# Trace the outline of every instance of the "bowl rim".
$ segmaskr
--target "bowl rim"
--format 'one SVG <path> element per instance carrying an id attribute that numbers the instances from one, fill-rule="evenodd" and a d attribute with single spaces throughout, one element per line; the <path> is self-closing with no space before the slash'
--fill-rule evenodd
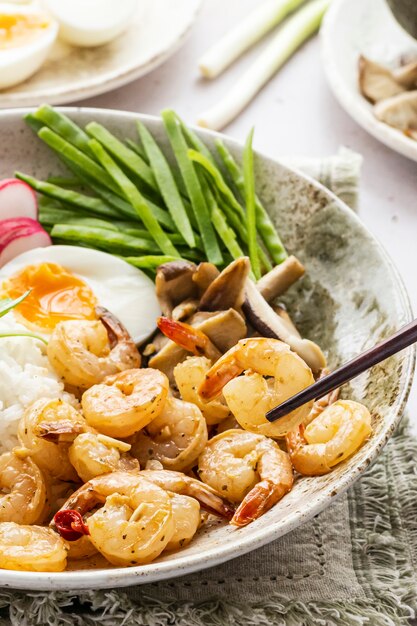
<path id="1" fill-rule="evenodd" d="M 394 432 L 401 420 L 403 411 L 411 388 L 416 358 L 416 346 L 414 345 L 405 351 L 405 362 L 401 376 L 401 384 L 399 393 L 390 409 L 392 416 L 391 423 L 374 438 L 365 461 L 339 477 L 337 494 L 331 485 L 324 486 L 322 490 L 306 508 L 301 516 L 299 510 L 290 513 L 284 523 L 274 528 L 273 522 L 269 528 L 255 529 L 251 535 L 239 539 L 241 530 L 235 530 L 235 536 L 226 545 L 216 546 L 205 551 L 203 561 L 201 553 L 185 556 L 177 556 L 174 560 L 154 562 L 149 564 L 130 568 L 117 568 L 54 572 L 24 572 L 8 570 L 0 570 L 0 585 L 5 588 L 32 590 L 65 590 L 100 589 L 138 585 L 174 578 L 209 568 L 261 547 L 296 528 L 300 523 L 304 523 L 326 508 L 336 498 L 343 494 L 357 480 L 376 458 Z M 277 163 L 285 170 L 296 175 L 312 185 L 330 198 L 336 205 L 338 210 L 346 214 L 372 239 L 380 256 L 384 258 L 392 273 L 397 287 L 398 298 L 408 322 L 413 319 L 411 303 L 403 281 L 394 263 L 379 241 L 356 214 L 332 192 L 313 178 L 287 166 L 277 159 L 256 151 L 256 158 L 271 163 Z M 161 117 L 112 109 L 82 107 L 57 107 L 64 113 L 70 115 L 79 114 L 95 116 L 101 118 L 108 115 L 117 119 L 138 120 L 162 123 Z M 201 136 L 221 137 L 226 140 L 228 145 L 240 150 L 244 147 L 240 142 L 221 133 L 197 127 L 192 127 Z M 0 110 L 0 124 L 10 118 L 22 119 L 25 114 L 32 112 L 34 107 Z"/>

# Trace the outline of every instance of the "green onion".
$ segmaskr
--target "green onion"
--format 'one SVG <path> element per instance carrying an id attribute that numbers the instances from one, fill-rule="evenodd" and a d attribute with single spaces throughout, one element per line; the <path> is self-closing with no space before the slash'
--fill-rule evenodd
<path id="1" fill-rule="evenodd" d="M 30 294 L 31 290 L 29 289 L 21 296 L 15 299 L 5 298 L 0 301 L 0 317 L 4 316 L 13 309 L 17 306 Z"/>
<path id="2" fill-rule="evenodd" d="M 199 125 L 218 131 L 229 123 L 244 109 L 260 90 L 305 41 L 318 30 L 325 12 L 332 0 L 311 0 L 288 20 L 278 32 L 265 49 L 231 89 L 229 89 L 227 95 L 212 108 L 200 115 L 198 121 Z"/>
<path id="3" fill-rule="evenodd" d="M 175 114 L 171 111 L 165 110 L 162 114 L 164 125 L 176 159 L 178 164 L 188 193 L 190 198 L 193 211 L 196 218 L 206 254 L 209 261 L 219 266 L 223 261 L 222 255 L 217 241 L 201 186 L 193 165 L 188 156 L 187 151 L 187 145 L 176 119 Z"/>
<path id="4" fill-rule="evenodd" d="M 134 184 L 130 180 L 107 153 L 100 143 L 93 139 L 90 143 L 91 148 L 101 164 L 119 187 L 130 204 L 131 204 L 161 250 L 167 255 L 178 256 L 178 252 L 169 239 L 154 216 L 148 204 Z"/>
<path id="5" fill-rule="evenodd" d="M 29 332 L 20 332 L 16 331 L 18 332 L 0 332 L 0 338 L 17 337 L 30 337 L 34 339 L 36 339 L 42 342 L 46 345 L 48 345 L 48 341 L 43 337 Z"/>
<path id="6" fill-rule="evenodd" d="M 256 235 L 255 193 L 254 180 L 253 157 L 252 143 L 253 135 L 253 128 L 250 132 L 246 142 L 243 154 L 243 166 L 245 190 L 246 214 L 246 220 L 248 236 L 249 256 L 251 263 L 251 267 L 254 275 L 257 280 L 261 277 L 261 273 Z"/>
<path id="7" fill-rule="evenodd" d="M 198 63 L 200 71 L 204 77 L 212 79 L 219 75 L 247 50 L 261 39 L 290 13 L 299 7 L 305 0 L 268 0 L 263 2 L 223 37 L 214 44 L 201 58 Z"/>
<path id="8" fill-rule="evenodd" d="M 156 179 L 158 187 L 173 220 L 178 230 L 182 235 L 189 246 L 193 248 L 196 244 L 192 228 L 183 202 L 168 164 L 162 152 L 152 136 L 145 126 L 141 123 L 137 121 L 137 126 L 140 137 Z"/>

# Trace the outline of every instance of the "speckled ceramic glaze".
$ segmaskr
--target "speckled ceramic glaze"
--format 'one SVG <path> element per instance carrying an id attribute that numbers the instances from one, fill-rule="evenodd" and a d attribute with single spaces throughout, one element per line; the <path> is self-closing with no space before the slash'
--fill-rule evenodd
<path id="1" fill-rule="evenodd" d="M 257 190 L 278 227 L 289 250 L 297 255 L 307 267 L 307 275 L 286 293 L 286 301 L 302 332 L 319 343 L 327 354 L 331 368 L 380 341 L 411 319 L 410 305 L 400 277 L 385 252 L 353 212 L 322 186 L 262 155 L 256 155 Z M 268 513 L 247 527 L 238 530 L 220 522 L 201 531 L 190 546 L 180 552 L 165 556 L 148 565 L 126 569 L 110 568 L 98 562 L 96 571 L 78 571 L 55 574 L 0 571 L 0 585 L 28 589 L 70 589 L 115 587 L 139 584 L 182 575 L 220 563 L 257 548 L 292 530 L 329 505 L 361 475 L 380 452 L 400 420 L 413 372 L 415 355 L 413 349 L 408 349 L 366 373 L 344 388 L 345 396 L 365 403 L 372 410 L 374 434 L 354 457 L 340 465 L 328 476 L 298 479 L 292 491 Z M 15 168 L 42 177 L 59 172 L 60 168 L 55 157 L 25 126 L 21 119 L 22 111 L 0 113 L 1 177 L 11 176 Z M 95 119 L 122 137 L 135 137 L 134 122 L 139 116 L 114 111 L 67 109 L 68 114 L 81 125 Z M 143 116 L 142 120 L 161 143 L 165 143 L 160 120 Z M 242 148 L 234 142 L 224 138 L 231 150 L 239 157 Z M 206 131 L 198 131 L 210 146 L 215 135 Z"/>
<path id="2" fill-rule="evenodd" d="M 167 59 L 183 44 L 197 16 L 202 0 L 138 0 L 138 9 L 127 30 L 109 44 L 93 48 L 84 48 L 74 47 L 58 40 L 41 69 L 28 80 L 9 89 L 0 91 L 0 108 L 35 106 L 45 102 L 56 104 L 72 102 L 110 91 L 130 82 L 148 73 Z"/>

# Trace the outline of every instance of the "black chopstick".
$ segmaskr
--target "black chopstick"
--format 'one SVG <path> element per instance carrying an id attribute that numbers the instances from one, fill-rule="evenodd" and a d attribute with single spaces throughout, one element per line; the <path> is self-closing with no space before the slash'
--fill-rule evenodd
<path id="1" fill-rule="evenodd" d="M 271 422 L 275 421 L 308 402 L 312 400 L 318 399 L 359 375 L 368 369 L 416 342 L 417 342 L 417 319 L 405 326 L 392 336 L 354 358 L 333 372 L 319 380 L 302 391 L 290 398 L 271 410 L 266 414 L 266 418 Z"/>

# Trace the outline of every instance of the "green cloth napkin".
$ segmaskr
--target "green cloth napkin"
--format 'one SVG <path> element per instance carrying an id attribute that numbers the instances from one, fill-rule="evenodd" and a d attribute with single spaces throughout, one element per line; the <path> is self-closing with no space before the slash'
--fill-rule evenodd
<path id="1" fill-rule="evenodd" d="M 95 625 L 106 626 L 285 626 L 392 626 L 409 624 L 417 609 L 417 442 L 403 425 L 391 440 L 373 466 L 351 490 L 318 516 L 291 533 L 260 549 L 219 566 L 180 578 L 125 589 L 46 593 L 0 590 L 0 625 L 27 626 Z M 336 157 L 315 161 L 282 160 L 319 179 L 352 206 L 356 206 L 361 157 L 343 148 Z"/>

